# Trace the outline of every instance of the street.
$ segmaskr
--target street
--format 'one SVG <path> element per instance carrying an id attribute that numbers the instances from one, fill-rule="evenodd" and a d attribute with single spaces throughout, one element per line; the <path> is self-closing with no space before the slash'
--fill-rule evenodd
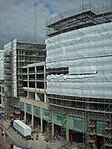
<path id="1" fill-rule="evenodd" d="M 27 140 L 23 138 L 22 137 L 21 135 L 17 133 L 18 132 L 13 129 L 14 128 L 9 127 L 9 121 L 2 120 L 1 122 L 0 120 L 0 127 L 2 123 L 2 128 L 4 128 L 6 140 L 12 144 L 16 145 L 16 146 L 25 148 L 26 146 L 29 149 L 33 148 L 34 149 L 47 149 L 45 148 L 49 146 L 53 149 L 57 149 L 61 144 L 61 142 L 57 141 L 53 143 L 53 142 L 49 144 L 48 142 L 44 141 L 44 137 L 45 139 L 44 135 L 41 134 L 43 133 L 38 133 L 38 140 L 36 140 L 36 138 L 37 134 L 33 134 L 33 140 Z M 0 133 L 0 145 L 1 143 L 0 149 L 9 149 L 8 146 L 7 148 L 4 142 L 3 136 Z"/>
<path id="2" fill-rule="evenodd" d="M 8 149 L 6 146 L 4 139 L 1 133 L 0 136 L 0 149 Z M 0 120 L 0 128 L 1 126 L 1 118 Z"/>
<path id="3" fill-rule="evenodd" d="M 15 145 L 19 147 L 26 147 L 31 148 L 33 147 L 35 149 L 45 149 L 46 147 L 46 141 L 45 143 L 44 138 L 41 134 L 38 141 L 37 139 L 36 141 L 36 135 L 33 140 L 26 140 L 19 135 L 13 128 L 9 127 L 9 122 L 7 121 L 2 120 L 1 122 L 0 120 L 0 125 L 3 129 L 4 127 L 5 135 L 7 134 L 7 136 L 5 136 L 7 141 L 10 142 L 10 143 Z M 0 149 L 9 149 L 5 146 L 4 145 L 4 143 L 3 136 L 0 135 L 0 140 L 1 144 Z M 1 147 L 2 145 L 3 147 Z"/>
<path id="4" fill-rule="evenodd" d="M 4 140 L 3 136 L 1 134 L 0 137 L 0 149 L 10 149 L 8 148 L 7 148 L 5 143 Z"/>

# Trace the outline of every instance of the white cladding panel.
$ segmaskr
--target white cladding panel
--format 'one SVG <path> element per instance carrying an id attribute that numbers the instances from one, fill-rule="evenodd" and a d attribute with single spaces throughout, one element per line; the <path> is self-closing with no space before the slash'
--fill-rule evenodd
<path id="1" fill-rule="evenodd" d="M 71 96 L 87 97 L 100 98 L 107 98 L 112 99 L 112 66 L 112 21 L 111 23 L 107 23 L 85 28 L 80 29 L 68 32 L 52 37 L 46 39 L 47 57 L 47 63 L 46 68 L 50 68 L 69 67 L 69 72 L 68 74 L 54 75 L 48 75 L 47 78 L 47 93 L 50 94 L 66 95 Z"/>

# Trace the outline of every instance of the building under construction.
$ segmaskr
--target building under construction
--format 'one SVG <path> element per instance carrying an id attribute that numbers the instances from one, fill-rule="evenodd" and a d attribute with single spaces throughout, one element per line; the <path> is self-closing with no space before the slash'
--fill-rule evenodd
<path id="1" fill-rule="evenodd" d="M 46 67 L 45 62 L 42 62 L 38 63 L 30 64 L 28 65 L 23 67 L 23 88 L 26 93 L 26 97 L 25 95 L 20 97 L 20 103 L 21 119 L 24 119 L 25 122 L 30 125 L 33 129 L 37 129 L 43 133 L 44 132 L 45 134 L 46 130 L 47 123 L 48 117 L 48 105 L 46 101 Z"/>
<path id="2" fill-rule="evenodd" d="M 88 4 L 89 5 L 84 5 L 78 9 L 73 10 L 63 13 L 61 13 L 55 17 L 47 20 L 46 24 L 47 30 L 46 37 L 46 45 L 47 57 L 46 61 L 47 77 L 47 98 L 49 101 L 49 120 L 48 124 L 49 128 L 49 133 L 52 133 L 52 137 L 54 138 L 55 133 L 61 135 L 63 141 L 62 148 L 65 149 L 67 146 L 67 142 L 73 143 L 74 141 L 77 142 L 77 148 L 96 149 L 112 149 L 112 72 L 112 66 L 111 68 L 112 60 L 112 6 L 100 8 L 95 8 Z M 59 125 L 54 125 L 55 117 L 54 112 L 58 112 L 60 121 Z"/>
<path id="3" fill-rule="evenodd" d="M 3 69 L 4 71 L 4 66 L 3 62 L 4 58 L 4 50 L 0 50 L 0 109 L 3 110 L 4 108 L 4 83 L 3 79 L 4 81 L 4 77 L 3 74 L 4 76 L 4 72 Z"/>
<path id="4" fill-rule="evenodd" d="M 25 67 L 28 63 L 29 64 L 37 62 L 44 61 L 46 56 L 45 45 L 41 44 L 31 43 L 20 41 L 19 41 L 16 39 L 15 39 L 4 46 L 4 91 L 5 103 L 5 107 L 6 113 L 14 111 L 12 110 L 14 106 L 14 105 L 18 103 L 20 94 L 21 95 L 22 95 L 26 94 L 24 93 L 22 88 L 23 86 L 23 75 L 22 77 L 23 72 L 22 71 L 24 65 Z"/>

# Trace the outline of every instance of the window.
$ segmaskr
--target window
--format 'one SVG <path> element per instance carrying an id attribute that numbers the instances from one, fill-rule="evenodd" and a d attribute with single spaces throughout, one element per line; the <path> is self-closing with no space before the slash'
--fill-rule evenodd
<path id="1" fill-rule="evenodd" d="M 53 75 L 58 74 L 56 75 L 64 74 L 68 74 L 69 72 L 69 68 L 67 67 L 62 67 L 58 68 L 51 68 L 47 69 L 47 73 L 48 75 L 55 74 Z"/>

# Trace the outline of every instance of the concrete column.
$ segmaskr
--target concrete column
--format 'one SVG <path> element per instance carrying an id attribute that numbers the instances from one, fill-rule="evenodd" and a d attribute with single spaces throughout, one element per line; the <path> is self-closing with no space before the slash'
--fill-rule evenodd
<path id="1" fill-rule="evenodd" d="M 26 124 L 26 103 L 24 103 L 24 120 Z"/>
<path id="2" fill-rule="evenodd" d="M 32 128 L 34 128 L 34 109 L 32 104 Z"/>
<path id="3" fill-rule="evenodd" d="M 27 94 L 27 98 L 29 98 L 29 81 L 27 81 L 27 87 L 28 89 Z M 29 68 L 27 68 L 27 80 L 29 80 Z"/>
<path id="4" fill-rule="evenodd" d="M 4 98 L 1 94 L 1 107 L 4 108 Z"/>
<path id="5" fill-rule="evenodd" d="M 69 142 L 69 125 L 68 114 L 66 117 L 67 121 L 66 134 L 67 142 Z"/>
<path id="6" fill-rule="evenodd" d="M 35 94 L 35 100 L 38 100 L 38 97 L 36 91 Z"/>
<path id="7" fill-rule="evenodd" d="M 40 108 L 40 115 L 41 127 L 41 131 L 43 134 L 43 125 L 42 112 L 42 108 Z"/>
<path id="8" fill-rule="evenodd" d="M 46 94 L 44 94 L 44 102 L 47 102 L 46 98 Z"/>
<path id="9" fill-rule="evenodd" d="M 44 64 L 44 102 L 46 102 L 46 66 Z"/>
<path id="10" fill-rule="evenodd" d="M 52 136 L 54 139 L 54 112 L 52 110 Z"/>
<path id="11" fill-rule="evenodd" d="M 36 65 L 35 68 L 35 101 L 37 97 L 36 96 L 36 92 L 37 84 L 36 79 L 37 81 L 36 74 L 37 74 L 36 69 Z"/>

